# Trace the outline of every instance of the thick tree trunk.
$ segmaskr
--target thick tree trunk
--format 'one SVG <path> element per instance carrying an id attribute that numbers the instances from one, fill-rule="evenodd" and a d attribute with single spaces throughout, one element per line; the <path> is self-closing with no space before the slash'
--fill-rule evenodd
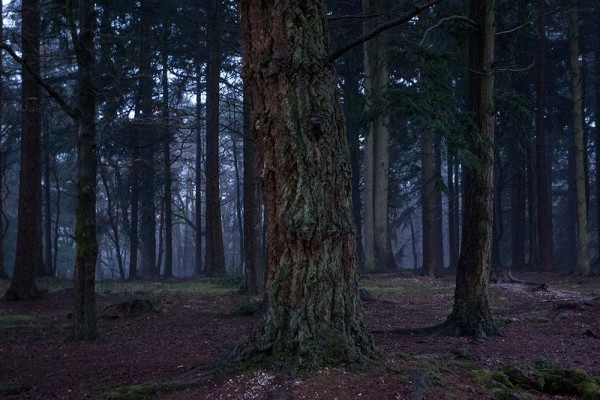
<path id="1" fill-rule="evenodd" d="M 167 50 L 169 42 L 170 29 L 169 22 L 165 19 L 163 22 L 162 55 L 161 53 L 162 63 L 162 96 L 163 140 L 164 184 L 164 227 L 165 233 L 164 254 L 165 255 L 163 277 L 173 277 L 173 248 L 172 225 L 172 187 L 170 146 L 171 142 L 170 121 L 169 96 L 168 65 L 168 55 Z"/>
<path id="2" fill-rule="evenodd" d="M 4 221 L 4 185 L 2 180 L 0 180 L 0 279 L 7 279 L 8 277 L 5 270 L 4 245 L 5 232 Z M 0 127 L 2 127 L 4 107 L 4 75 L 3 52 L 0 52 Z M 0 129 L 0 177 L 3 177 L 5 173 L 4 160 L 4 155 L 2 147 L 3 139 L 3 131 Z M 4 41 L 3 19 L 0 17 L 0 41 Z M 3 15 L 3 3 L 0 1 L 0 15 Z"/>
<path id="3" fill-rule="evenodd" d="M 19 183 L 18 216 L 17 239 L 14 269 L 12 281 L 3 298 L 5 300 L 24 300 L 38 297 L 39 293 L 35 280 L 38 263 L 42 260 L 41 209 L 41 159 L 40 155 L 41 141 L 41 102 L 40 87 L 32 74 L 23 66 L 21 97 L 22 101 L 21 138 L 21 157 Z M 40 31 L 39 0 L 22 0 L 22 36 L 21 49 L 23 58 L 34 73 L 39 75 L 40 65 L 39 59 Z"/>
<path id="4" fill-rule="evenodd" d="M 475 117 L 477 131 L 468 133 L 467 138 L 469 149 L 479 160 L 478 168 L 468 168 L 465 173 L 464 221 L 463 238 L 458 263 L 454 306 L 445 327 L 451 334 L 481 337 L 496 334 L 497 330 L 493 322 L 488 299 L 488 287 L 490 271 L 492 236 L 493 208 L 493 154 L 492 145 L 494 138 L 495 115 L 493 98 L 494 80 L 493 72 L 495 23 L 494 12 L 494 0 L 470 0 L 469 18 L 478 25 L 469 32 L 469 109 Z"/>
<path id="5" fill-rule="evenodd" d="M 579 14 L 580 0 L 571 0 L 572 7 L 569 13 L 569 38 L 570 60 L 572 91 L 573 115 L 574 148 L 575 154 L 575 177 L 576 199 L 577 221 L 577 255 L 576 274 L 584 276 L 589 275 L 590 271 L 588 241 L 587 221 L 586 184 L 584 154 L 585 154 L 582 103 L 583 99 L 581 82 L 582 76 L 581 72 L 579 42 Z"/>
<path id="6" fill-rule="evenodd" d="M 304 2 L 266 3 L 248 0 L 241 0 L 243 72 L 252 99 L 254 126 L 259 153 L 268 232 L 268 265 L 267 308 L 261 330 L 237 348 L 237 355 L 242 358 L 256 356 L 271 364 L 291 369 L 314 369 L 329 365 L 359 363 L 373 354 L 373 342 L 363 321 L 363 313 L 358 294 L 358 283 L 355 227 L 352 216 L 349 157 L 345 135 L 343 115 L 339 102 L 334 70 L 327 60 L 329 47 L 324 0 Z"/>
<path id="7" fill-rule="evenodd" d="M 244 128 L 243 151 L 243 171 L 244 175 L 243 184 L 243 202 L 244 216 L 243 214 L 245 282 L 245 292 L 249 294 L 261 294 L 264 290 L 265 276 L 264 265 L 261 261 L 261 228 L 260 207 L 259 178 L 257 172 L 258 162 L 256 152 L 256 144 L 254 131 L 252 123 L 252 118 L 251 101 L 247 92 L 246 84 L 244 90 Z"/>
<path id="8" fill-rule="evenodd" d="M 76 120 L 78 127 L 78 143 L 77 182 L 78 192 L 76 210 L 76 217 L 75 238 L 77 246 L 76 262 L 74 270 L 74 309 L 72 339 L 77 340 L 95 340 L 97 336 L 95 301 L 95 275 L 98 252 L 98 246 L 96 238 L 96 189 L 97 157 L 95 139 L 96 91 L 94 81 L 95 56 L 94 51 L 94 34 L 96 17 L 93 8 L 93 2 L 89 0 L 79 0 L 79 34 L 73 36 L 78 67 L 79 90 L 78 97 L 78 111 Z"/>
<path id="9" fill-rule="evenodd" d="M 545 109 L 546 105 L 546 41 L 546 0 L 539 0 L 539 6 L 537 59 L 536 64 L 537 71 L 536 112 L 536 152 L 535 157 L 536 163 L 537 223 L 538 269 L 544 271 L 551 271 L 553 262 L 552 257 L 552 210 L 549 180 L 549 172 L 546 153 Z"/>
<path id="10" fill-rule="evenodd" d="M 210 275 L 222 275 L 226 273 L 225 267 L 221 216 L 219 158 L 219 104 L 220 100 L 219 89 L 221 65 L 220 16 L 221 0 L 211 0 L 210 15 L 208 26 L 208 43 L 209 55 L 208 70 L 206 79 L 207 85 L 207 112 L 206 179 L 206 266 Z"/>

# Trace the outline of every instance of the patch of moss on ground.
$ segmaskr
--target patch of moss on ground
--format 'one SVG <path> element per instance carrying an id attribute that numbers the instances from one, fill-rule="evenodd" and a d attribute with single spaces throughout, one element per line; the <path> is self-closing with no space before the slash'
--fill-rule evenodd
<path id="1" fill-rule="evenodd" d="M 553 395 L 577 396 L 585 400 L 594 400 L 600 398 L 600 377 L 593 376 L 580 369 L 565 369 L 534 365 L 525 367 L 510 365 L 499 371 L 481 370 L 472 371 L 475 380 L 488 386 L 492 394 L 498 399 L 520 398 L 524 399 L 535 398 L 528 392 L 533 391 Z"/>
<path id="2" fill-rule="evenodd" d="M 0 327 L 4 328 L 17 327 L 30 326 L 34 326 L 38 324 L 38 320 L 35 317 L 26 315 L 6 315 L 0 314 Z"/>

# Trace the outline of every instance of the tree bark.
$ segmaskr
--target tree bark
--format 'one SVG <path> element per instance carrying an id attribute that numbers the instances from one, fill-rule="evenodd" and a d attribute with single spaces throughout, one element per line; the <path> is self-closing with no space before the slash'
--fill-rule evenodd
<path id="1" fill-rule="evenodd" d="M 261 330 L 238 346 L 235 355 L 242 358 L 256 357 L 272 365 L 288 369 L 316 369 L 328 365 L 360 363 L 373 354 L 373 342 L 363 321 L 363 313 L 358 294 L 358 283 L 355 227 L 352 216 L 349 155 L 346 141 L 343 114 L 339 101 L 333 67 L 328 61 L 329 45 L 324 0 L 278 3 L 241 0 L 243 72 L 253 104 L 253 123 L 258 147 L 267 224 L 268 258 L 267 308 Z"/>
<path id="2" fill-rule="evenodd" d="M 202 152 L 202 99 L 201 76 L 200 56 L 196 61 L 196 75 L 195 79 L 196 87 L 196 91 L 195 95 L 196 99 L 195 113 L 196 121 L 195 131 L 196 135 L 195 181 L 194 212 L 195 220 L 195 231 L 194 235 L 195 251 L 195 274 L 199 275 L 204 272 L 204 268 L 202 254 Z"/>
<path id="3" fill-rule="evenodd" d="M 168 63 L 168 55 L 167 51 L 170 33 L 169 21 L 166 18 L 163 22 L 162 55 L 162 75 L 161 79 L 162 87 L 163 148 L 164 176 L 164 228 L 165 232 L 164 255 L 164 270 L 162 276 L 168 278 L 173 276 L 173 247 L 172 224 L 172 190 L 171 159 L 170 146 L 171 142 L 169 98 Z"/>
<path id="4" fill-rule="evenodd" d="M 434 152 L 433 134 L 429 131 L 424 131 L 421 135 L 421 179 L 422 233 L 422 240 L 423 274 L 431 277 L 435 277 L 436 271 L 440 268 L 436 265 L 437 259 L 435 253 L 436 252 L 435 231 L 435 217 L 434 213 L 435 201 L 435 184 L 433 158 Z"/>
<path id="5" fill-rule="evenodd" d="M 24 66 L 22 70 L 21 99 L 22 103 L 21 136 L 21 157 L 19 181 L 18 216 L 17 239 L 14 269 L 12 281 L 3 298 L 5 300 L 23 300 L 35 298 L 40 296 L 35 279 L 38 264 L 42 259 L 41 210 L 41 159 L 40 155 L 41 141 L 41 98 L 40 87 L 33 74 L 39 75 L 40 69 L 39 53 L 40 49 L 40 29 L 39 0 L 22 0 L 22 34 L 21 49 L 24 59 L 33 73 L 29 73 Z"/>
<path id="6" fill-rule="evenodd" d="M 3 146 L 1 145 L 4 141 L 3 132 L 4 131 L 0 130 L 0 279 L 8 279 L 5 268 L 4 245 L 5 234 L 4 217 L 4 180 L 5 172 Z M 0 128 L 3 122 L 4 102 L 4 73 L 3 52 L 0 52 Z M 0 41 L 4 43 L 4 30 L 3 19 L 0 18 Z M 0 1 L 0 15 L 3 15 L 3 5 Z"/>
<path id="7" fill-rule="evenodd" d="M 546 136 L 545 119 L 546 97 L 546 49 L 547 45 L 546 34 L 546 0 L 539 0 L 538 39 L 536 67 L 537 68 L 536 117 L 536 152 L 535 156 L 536 164 L 537 222 L 538 269 L 544 271 L 551 271 L 553 262 L 552 257 L 553 248 L 552 237 L 552 210 L 546 151 Z"/>
<path id="8" fill-rule="evenodd" d="M 260 294 L 264 291 L 265 277 L 264 265 L 261 261 L 261 230 L 259 180 L 257 172 L 258 165 L 255 136 L 252 121 L 251 101 L 248 94 L 248 88 L 244 84 L 244 127 L 243 150 L 243 207 L 244 213 L 243 217 L 245 281 L 245 292 L 249 294 Z"/>
<path id="9" fill-rule="evenodd" d="M 579 60 L 580 54 L 579 43 L 580 39 L 579 28 L 579 14 L 580 0 L 571 0 L 572 7 L 569 13 L 569 41 L 572 95 L 575 166 L 576 205 L 577 215 L 577 255 L 576 274 L 586 276 L 590 274 L 587 222 L 586 186 L 584 152 L 585 154 L 582 103 L 583 99 L 581 82 L 582 78 L 580 61 Z"/>
<path id="10" fill-rule="evenodd" d="M 210 0 L 210 17 L 208 25 L 208 45 L 209 53 L 208 70 L 206 79 L 207 85 L 207 111 L 206 178 L 206 266 L 210 275 L 222 275 L 226 274 L 224 257 L 220 194 L 219 149 L 219 104 L 220 100 L 219 89 L 221 65 L 220 18 L 221 0 Z"/>
<path id="11" fill-rule="evenodd" d="M 463 217 L 463 237 L 457 272 L 454 307 L 446 322 L 445 330 L 455 335 L 468 335 L 478 337 L 497 334 L 497 330 L 492 319 L 488 298 L 488 291 L 491 257 L 493 210 L 493 172 L 494 162 L 493 149 L 495 114 L 493 98 L 494 78 L 493 74 L 495 31 L 494 0 L 471 0 L 469 4 L 469 18 L 476 23 L 476 27 L 469 32 L 469 110 L 474 114 L 477 131 L 469 131 L 466 137 L 469 149 L 478 160 L 477 168 L 466 168 L 464 185 L 465 191 Z"/>
<path id="12" fill-rule="evenodd" d="M 78 68 L 78 109 L 76 121 L 78 132 L 78 141 L 77 182 L 78 192 L 76 210 L 76 217 L 75 238 L 77 246 L 76 262 L 74 270 L 74 308 L 72 340 L 95 340 L 97 336 L 95 301 L 95 275 L 98 252 L 98 246 L 96 238 L 96 202 L 97 156 L 95 140 L 96 94 L 94 79 L 95 58 L 94 41 L 96 17 L 94 11 L 93 0 L 79 0 L 79 34 L 75 33 L 75 25 L 71 27 Z"/>
<path id="13" fill-rule="evenodd" d="M 526 218 L 526 173 L 525 175 L 526 167 L 525 158 L 519 143 L 513 162 L 513 178 L 511 188 L 511 223 L 512 233 L 511 237 L 512 245 L 512 269 L 522 269 L 525 265 L 525 240 Z"/>
<path id="14" fill-rule="evenodd" d="M 456 210 L 458 206 L 458 202 L 457 198 L 458 194 L 455 189 L 455 181 L 457 180 L 458 176 L 454 174 L 454 157 L 449 148 L 448 147 L 447 158 L 447 168 L 448 174 L 447 178 L 448 196 L 448 237 L 449 259 L 449 270 L 455 270 L 459 252 L 458 233 L 458 223 L 459 223 Z"/>

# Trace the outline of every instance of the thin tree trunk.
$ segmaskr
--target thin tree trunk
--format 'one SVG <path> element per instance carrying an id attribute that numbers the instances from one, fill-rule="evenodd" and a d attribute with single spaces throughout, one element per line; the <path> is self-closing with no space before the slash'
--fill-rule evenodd
<path id="1" fill-rule="evenodd" d="M 56 266 L 52 263 L 52 215 L 51 204 L 50 181 L 50 160 L 49 137 L 49 129 L 47 116 L 43 118 L 43 119 L 44 161 L 44 220 L 44 264 L 46 268 L 47 275 L 54 278 Z"/>
<path id="2" fill-rule="evenodd" d="M 553 262 L 552 257 L 552 214 L 551 197 L 548 173 L 548 166 L 546 154 L 546 137 L 545 118 L 546 96 L 546 32 L 546 0 L 539 0 L 539 7 L 537 56 L 536 65 L 537 70 L 536 113 L 536 150 L 535 155 L 536 165 L 537 223 L 538 269 L 544 271 L 551 271 Z"/>
<path id="3" fill-rule="evenodd" d="M 516 154 L 516 158 L 513 162 L 514 174 L 511 189 L 511 217 L 512 233 L 511 237 L 512 243 L 512 269 L 522 269 L 525 265 L 525 250 L 526 208 L 526 180 L 525 169 L 526 167 L 525 160 L 521 152 L 520 145 L 518 150 L 519 154 Z"/>
<path id="4" fill-rule="evenodd" d="M 444 250 L 443 227 L 442 193 L 442 159 L 441 155 L 442 145 L 442 137 L 440 134 L 436 134 L 434 138 L 434 207 L 433 211 L 434 217 L 434 235 L 433 239 L 435 243 L 435 253 L 434 253 L 436 272 L 435 270 L 436 275 L 440 275 L 443 271 L 444 267 Z"/>
<path id="5" fill-rule="evenodd" d="M 454 165 L 453 156 L 448 145 L 447 158 L 447 168 L 448 174 L 447 178 L 448 196 L 448 237 L 449 259 L 449 270 L 455 270 L 459 252 L 458 245 L 457 229 L 458 222 L 456 216 L 455 210 L 457 207 L 457 194 L 455 190 L 455 179 L 458 178 L 454 176 Z"/>
<path id="6" fill-rule="evenodd" d="M 529 257 L 528 262 L 529 270 L 533 271 L 539 263 L 539 259 L 538 232 L 537 227 L 538 223 L 537 218 L 537 201 L 536 182 L 535 159 L 534 155 L 536 150 L 535 147 L 535 143 L 533 140 L 528 143 L 527 152 L 527 196 L 529 236 Z"/>
<path id="7" fill-rule="evenodd" d="M 195 128 L 196 138 L 195 176 L 195 204 L 195 232 L 194 236 L 195 250 L 195 274 L 199 275 L 204 272 L 204 268 L 202 254 L 202 169 L 202 102 L 201 75 L 200 56 L 196 60 L 195 94 L 196 100 L 195 112 L 196 124 Z"/>
<path id="8" fill-rule="evenodd" d="M 570 60 L 572 91 L 573 113 L 574 149 L 575 153 L 575 177 L 577 221 L 577 257 L 576 274 L 585 276 L 590 274 L 587 222 L 586 189 L 585 168 L 584 156 L 585 154 L 582 103 L 583 99 L 581 81 L 581 67 L 579 59 L 580 55 L 579 44 L 580 37 L 579 30 L 579 14 L 580 0 L 572 0 L 569 15 L 569 38 Z"/>
<path id="9" fill-rule="evenodd" d="M 57 168 L 55 159 L 54 162 L 54 180 L 56 192 L 56 201 L 55 203 L 56 213 L 55 217 L 53 250 L 53 264 L 56 270 L 58 269 L 57 259 L 58 257 L 58 249 L 60 221 L 61 194 L 61 190 Z"/>
<path id="10" fill-rule="evenodd" d="M 165 256 L 163 277 L 173 277 L 173 248 L 172 225 L 172 186 L 171 167 L 170 146 L 171 142 L 169 98 L 168 63 L 168 57 L 167 50 L 169 42 L 170 30 L 169 22 L 165 19 L 163 23 L 162 64 L 162 100 L 163 134 L 163 151 L 164 173 L 164 219 L 165 239 L 164 256 Z"/>
<path id="11" fill-rule="evenodd" d="M 2 147 L 3 139 L 3 129 L 0 129 L 0 279 L 7 279 L 8 277 L 5 270 L 4 245 L 5 234 L 4 213 L 4 188 L 5 166 L 4 155 Z M 3 52 L 0 52 L 0 126 L 2 128 L 4 107 L 4 75 Z M 3 18 L 0 18 L 0 41 L 4 42 L 4 33 Z M 0 0 L 0 15 L 3 15 L 3 4 Z"/>
<path id="12" fill-rule="evenodd" d="M 435 202 L 435 191 L 434 168 L 433 161 L 434 151 L 433 134 L 429 131 L 424 131 L 421 135 L 421 179 L 422 231 L 423 274 L 433 277 L 439 268 L 436 264 L 437 260 L 435 256 L 436 249 L 435 247 L 436 243 L 434 238 L 435 230 L 434 212 Z"/>
<path id="13" fill-rule="evenodd" d="M 74 270 L 74 309 L 72 339 L 77 340 L 95 340 L 97 336 L 96 320 L 95 281 L 96 262 L 98 255 L 98 245 L 96 239 L 96 190 L 97 158 L 95 141 L 96 93 L 94 81 L 95 56 L 94 51 L 94 36 L 96 19 L 92 0 L 79 0 L 79 34 L 73 33 L 73 41 L 77 58 L 79 83 L 77 123 L 78 127 L 78 144 L 77 181 L 78 193 L 76 209 L 76 220 L 75 235 L 77 247 L 76 262 Z M 74 23 L 71 32 L 75 32 Z"/>
<path id="14" fill-rule="evenodd" d="M 114 214 L 114 209 L 113 198 L 110 191 L 106 174 L 105 168 L 100 167 L 100 175 L 101 179 L 105 192 L 107 204 L 107 210 L 109 222 L 110 227 L 112 231 L 112 235 L 108 235 L 112 241 L 115 248 L 117 263 L 118 268 L 121 280 L 125 280 L 125 271 L 122 258 L 121 249 L 121 244 L 119 238 L 119 233 L 118 224 Z"/>
<path id="15" fill-rule="evenodd" d="M 209 59 L 207 77 L 207 116 L 206 193 L 206 265 L 210 275 L 222 275 L 226 273 L 225 266 L 221 215 L 219 157 L 219 101 L 220 103 L 219 89 L 221 65 L 220 20 L 221 0 L 211 0 L 210 7 L 210 17 L 208 25 L 208 37 Z"/>
<path id="16" fill-rule="evenodd" d="M 3 298 L 5 300 L 21 300 L 35 298 L 40 295 L 35 280 L 38 263 L 42 259 L 41 212 L 41 160 L 40 156 L 41 140 L 41 102 L 40 87 L 32 74 L 23 66 L 22 72 L 21 99 L 22 103 L 21 136 L 21 157 L 19 183 L 18 216 L 17 239 L 13 279 Z M 40 69 L 39 51 L 40 43 L 40 29 L 39 0 L 22 0 L 22 34 L 21 49 L 24 59 L 33 73 L 39 75 Z"/>
<path id="17" fill-rule="evenodd" d="M 488 286 L 490 273 L 493 215 L 493 178 L 494 158 L 492 145 L 494 138 L 495 113 L 493 100 L 494 82 L 493 70 L 495 37 L 495 0 L 469 0 L 469 18 L 477 24 L 477 28 L 472 28 L 469 33 L 469 109 L 475 117 L 477 132 L 470 131 L 466 137 L 469 149 L 478 159 L 478 168 L 468 168 L 465 172 L 465 190 L 463 220 L 463 237 L 457 272 L 454 307 L 446 323 L 446 330 L 455 335 L 471 335 L 477 337 L 483 337 L 498 333 L 492 318 L 488 297 Z"/>
<path id="18" fill-rule="evenodd" d="M 242 205 L 242 200 L 240 186 L 240 177 L 238 161 L 238 157 L 237 138 L 233 132 L 232 135 L 232 147 L 234 168 L 235 184 L 236 210 L 236 219 L 238 224 L 240 253 L 239 267 L 242 268 L 243 264 L 244 256 L 244 238 L 245 232 L 243 228 Z"/>

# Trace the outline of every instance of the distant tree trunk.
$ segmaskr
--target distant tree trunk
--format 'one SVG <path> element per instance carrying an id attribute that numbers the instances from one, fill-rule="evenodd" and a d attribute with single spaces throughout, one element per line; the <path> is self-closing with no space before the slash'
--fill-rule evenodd
<path id="1" fill-rule="evenodd" d="M 449 259 L 449 270 L 455 270 L 459 252 L 458 233 L 458 223 L 456 210 L 458 206 L 457 196 L 458 194 L 455 190 L 455 181 L 458 177 L 454 175 L 454 157 L 451 153 L 450 148 L 448 148 L 447 157 L 447 168 L 448 174 L 447 178 L 448 196 L 448 237 Z"/>
<path id="2" fill-rule="evenodd" d="M 494 79 L 493 74 L 495 31 L 494 0 L 469 0 L 469 18 L 477 24 L 469 33 L 469 109 L 474 115 L 477 129 L 474 133 L 470 131 L 466 137 L 469 149 L 478 159 L 478 168 L 466 168 L 464 185 L 465 189 L 463 223 L 463 237 L 457 272 L 454 307 L 446 322 L 446 330 L 455 335 L 469 335 L 480 337 L 497 334 L 497 330 L 492 319 L 488 298 L 488 288 L 491 258 L 493 210 L 493 173 L 494 159 L 492 145 L 494 138 L 495 112 L 493 99 Z"/>
<path id="3" fill-rule="evenodd" d="M 595 51 L 596 75 L 597 76 L 595 90 L 596 107 L 595 114 L 596 128 L 595 143 L 595 164 L 596 198 L 596 202 L 597 246 L 598 250 L 596 263 L 600 265 L 600 24 L 598 24 L 597 41 L 597 46 Z M 600 7 L 598 7 L 597 15 L 600 19 Z"/>
<path id="4" fill-rule="evenodd" d="M 384 37 L 380 36 L 364 43 L 365 87 L 367 99 L 367 111 L 370 115 L 369 130 L 366 143 L 364 163 L 365 177 L 364 195 L 365 199 L 365 262 L 368 268 L 378 270 L 383 270 L 387 267 L 388 213 L 388 184 L 389 162 L 389 118 L 383 106 L 384 93 L 389 83 L 389 72 L 387 62 L 384 55 L 385 43 Z M 367 15 L 377 15 L 384 12 L 378 0 L 363 0 L 363 13 Z M 370 24 L 374 21 L 383 20 L 379 17 L 367 19 Z M 365 24 L 365 30 L 369 31 L 369 26 Z"/>
<path id="5" fill-rule="evenodd" d="M 242 190 L 240 190 L 240 177 L 238 160 L 239 156 L 238 155 L 237 138 L 235 133 L 232 133 L 232 148 L 234 168 L 235 183 L 236 211 L 236 219 L 238 224 L 239 238 L 240 258 L 238 264 L 239 264 L 239 268 L 243 268 L 244 256 L 244 236 L 245 232 L 243 228 L 242 205 Z"/>
<path id="6" fill-rule="evenodd" d="M 138 137 L 139 133 L 137 128 L 134 128 L 132 135 L 131 178 L 130 200 L 131 204 L 130 217 L 130 229 L 129 233 L 130 245 L 129 273 L 128 278 L 130 280 L 134 280 L 138 278 L 137 270 L 138 262 L 138 244 L 139 200 L 139 142 Z"/>
<path id="7" fill-rule="evenodd" d="M 202 102 L 201 71 L 199 57 L 196 61 L 196 75 L 195 79 L 196 87 L 196 91 L 195 95 L 196 99 L 195 113 L 196 123 L 195 129 L 196 137 L 195 179 L 195 234 L 194 239 L 195 247 L 195 274 L 200 276 L 204 271 L 202 252 L 202 164 Z"/>
<path id="8" fill-rule="evenodd" d="M 444 268 L 444 251 L 443 228 L 442 192 L 442 159 L 441 155 L 442 143 L 442 137 L 440 134 L 436 134 L 434 138 L 434 190 L 434 235 L 433 239 L 435 243 L 435 252 L 434 256 L 436 260 L 436 274 L 438 275 L 442 273 Z"/>
<path id="9" fill-rule="evenodd" d="M 56 193 L 56 201 L 55 205 L 56 211 L 54 228 L 54 232 L 53 239 L 54 237 L 53 246 L 53 263 L 55 270 L 58 270 L 57 258 L 58 256 L 58 249 L 60 221 L 61 192 L 61 190 L 57 168 L 55 160 L 54 165 L 54 182 Z"/>
<path id="10" fill-rule="evenodd" d="M 256 144 L 254 130 L 252 123 L 252 117 L 251 102 L 245 84 L 244 89 L 244 112 L 243 161 L 244 162 L 243 169 L 244 176 L 243 183 L 243 204 L 244 216 L 243 214 L 245 281 L 245 292 L 249 294 L 261 294 L 264 290 L 265 276 L 264 265 L 261 261 L 261 229 L 260 206 L 259 180 L 257 172 L 257 166 Z"/>
<path id="11" fill-rule="evenodd" d="M 96 91 L 94 80 L 95 57 L 94 42 L 96 18 L 92 0 L 79 0 L 79 33 L 75 34 L 75 26 L 72 22 L 73 39 L 78 68 L 78 110 L 76 120 L 78 132 L 78 143 L 77 182 L 78 192 L 76 210 L 75 240 L 77 245 L 76 260 L 74 271 L 74 309 L 72 339 L 77 340 L 95 340 L 97 336 L 96 322 L 95 279 L 96 264 L 98 253 L 98 245 L 96 239 L 96 192 L 97 158 L 95 139 Z"/>
<path id="12" fill-rule="evenodd" d="M 529 234 L 529 255 L 528 264 L 529 270 L 533 271 L 539 263 L 539 259 L 538 232 L 537 227 L 538 223 L 537 218 L 537 203 L 535 162 L 535 141 L 531 140 L 528 142 L 526 161 L 527 167 L 527 207 Z"/>
<path id="13" fill-rule="evenodd" d="M 4 219 L 4 179 L 5 174 L 4 157 L 2 146 L 3 140 L 3 130 L 0 129 L 0 279 L 7 279 L 8 277 L 5 270 L 4 245 L 5 232 Z M 0 128 L 3 122 L 4 102 L 4 75 L 3 52 L 0 50 Z M 0 41 L 4 42 L 3 20 L 4 19 L 0 18 Z M 3 5 L 0 0 L 0 15 L 3 15 Z"/>
<path id="14" fill-rule="evenodd" d="M 535 148 L 536 172 L 537 222 L 538 270 L 547 271 L 552 270 L 552 244 L 552 210 L 548 172 L 548 166 L 546 154 L 546 138 L 545 119 L 546 97 L 546 20 L 547 22 L 545 0 L 539 0 L 538 39 L 536 67 L 537 71 L 536 110 L 536 141 Z"/>
<path id="15" fill-rule="evenodd" d="M 434 237 L 435 233 L 435 217 L 434 213 L 435 201 L 435 187 L 434 166 L 433 161 L 434 151 L 433 134 L 429 131 L 424 131 L 421 135 L 421 182 L 422 228 L 422 245 L 423 267 L 423 274 L 433 277 L 439 269 L 436 256 L 436 242 Z"/>
<path id="16" fill-rule="evenodd" d="M 169 96 L 168 65 L 168 55 L 167 50 L 169 42 L 170 30 L 169 22 L 165 19 L 163 22 L 163 37 L 161 57 L 162 57 L 162 100 L 163 134 L 163 151 L 164 173 L 164 221 L 165 237 L 164 256 L 165 256 L 163 277 L 173 277 L 173 247 L 172 224 L 172 186 L 171 167 L 170 146 L 171 142 Z"/>
<path id="17" fill-rule="evenodd" d="M 526 167 L 524 155 L 519 145 L 515 155 L 516 156 L 512 163 L 514 173 L 511 188 L 511 217 L 512 233 L 511 237 L 512 245 L 512 269 L 522 269 L 525 265 L 525 240 L 526 218 L 526 183 L 525 167 Z"/>
<path id="18" fill-rule="evenodd" d="M 102 183 L 104 187 L 106 197 L 108 218 L 111 231 L 112 231 L 112 235 L 109 236 L 115 248 L 117 264 L 121 280 L 125 280 L 125 269 L 124 269 L 121 251 L 121 245 L 119 237 L 119 231 L 117 218 L 115 218 L 114 211 L 113 195 L 111 195 L 105 170 L 102 166 L 100 169 L 100 175 Z"/>
<path id="19" fill-rule="evenodd" d="M 157 143 L 155 120 L 153 113 L 153 90 L 154 82 L 152 70 L 152 41 L 150 40 L 152 29 L 152 3 L 148 0 L 140 0 L 140 22 L 139 75 L 138 98 L 140 106 L 140 116 L 137 121 L 141 133 L 140 174 L 140 246 L 141 250 L 140 269 L 142 275 L 146 277 L 158 277 L 156 254 L 156 201 L 155 179 L 156 175 L 155 158 Z"/>
<path id="20" fill-rule="evenodd" d="M 498 149 L 497 148 L 493 151 L 494 155 L 493 182 L 494 189 L 493 190 L 494 195 L 492 200 L 493 204 L 492 241 L 492 267 L 497 268 L 502 267 L 502 257 L 500 249 L 500 244 L 504 234 L 504 226 L 502 216 L 502 194 L 504 189 L 503 180 L 503 168 Z"/>
<path id="21" fill-rule="evenodd" d="M 333 67 L 327 60 L 329 45 L 324 0 L 276 3 L 241 0 L 243 72 L 253 104 L 253 119 L 259 153 L 268 232 L 268 262 L 267 309 L 262 327 L 249 341 L 238 346 L 237 353 L 241 358 L 258 356 L 271 363 L 291 369 L 317 369 L 327 365 L 361 363 L 373 353 L 373 342 L 363 321 L 363 313 L 358 294 L 358 283 L 355 227 L 352 216 L 349 157 Z"/>
<path id="22" fill-rule="evenodd" d="M 42 257 L 41 214 L 41 159 L 40 155 L 41 141 L 41 98 L 40 87 L 32 74 L 23 66 L 22 71 L 21 99 L 22 103 L 21 136 L 21 158 L 19 180 L 18 219 L 16 253 L 12 281 L 3 298 L 8 301 L 30 299 L 38 297 L 39 293 L 35 280 L 37 266 Z M 40 69 L 39 53 L 40 47 L 40 31 L 39 0 L 22 0 L 22 32 L 21 49 L 23 58 L 33 73 L 39 75 Z"/>
<path id="23" fill-rule="evenodd" d="M 226 274 L 224 257 L 221 214 L 219 159 L 219 104 L 220 100 L 219 89 L 221 65 L 220 16 L 221 0 L 211 0 L 210 5 L 208 29 L 208 45 L 209 53 L 208 70 L 206 79 L 207 85 L 207 102 L 206 189 L 206 265 L 210 275 L 222 275 Z"/>
<path id="24" fill-rule="evenodd" d="M 590 274 L 587 223 L 586 188 L 586 184 L 584 155 L 585 151 L 583 121 L 581 73 L 579 42 L 580 38 L 578 13 L 579 15 L 580 0 L 571 0 L 572 7 L 569 13 L 569 38 L 570 60 L 572 91 L 573 113 L 574 149 L 575 153 L 575 175 L 577 222 L 577 257 L 576 274 L 586 276 Z"/>
<path id="25" fill-rule="evenodd" d="M 55 266 L 52 259 L 52 216 L 51 203 L 50 180 L 50 161 L 49 138 L 49 129 L 47 117 L 43 117 L 43 135 L 44 173 L 44 194 L 43 198 L 44 208 L 44 230 L 44 264 L 46 268 L 47 275 L 54 278 L 55 272 Z M 2 215 L 0 211 L 0 220 Z"/>

